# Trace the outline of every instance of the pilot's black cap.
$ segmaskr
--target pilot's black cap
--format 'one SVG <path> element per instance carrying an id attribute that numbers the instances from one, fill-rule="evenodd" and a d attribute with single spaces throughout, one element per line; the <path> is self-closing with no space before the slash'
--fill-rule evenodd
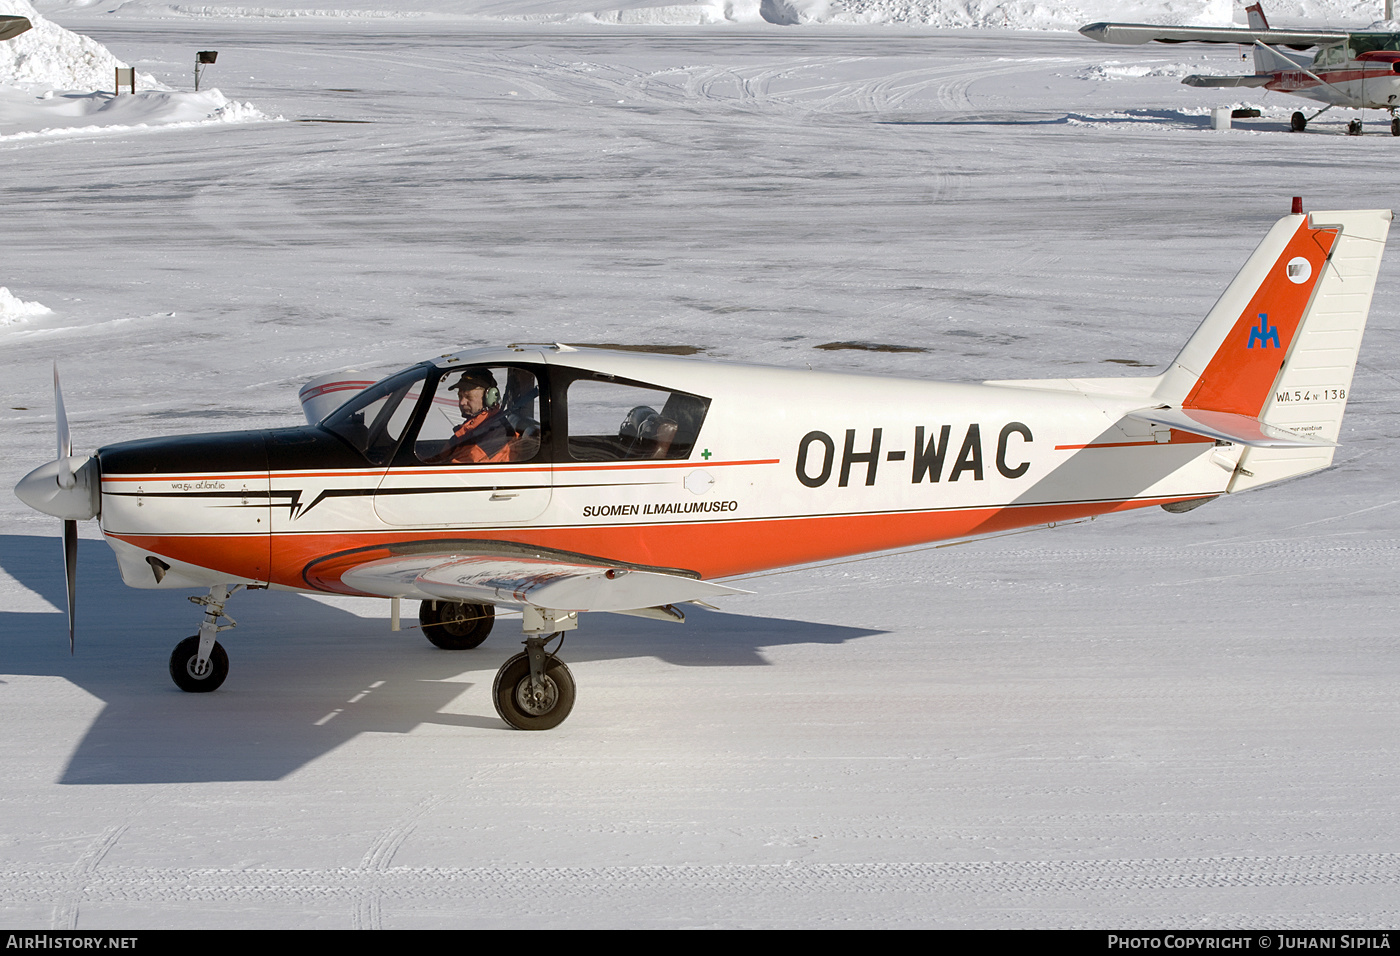
<path id="1" fill-rule="evenodd" d="M 456 383 L 450 387 L 455 390 L 460 390 L 464 388 L 497 388 L 498 384 L 494 376 L 489 369 L 477 367 L 464 370 Z"/>

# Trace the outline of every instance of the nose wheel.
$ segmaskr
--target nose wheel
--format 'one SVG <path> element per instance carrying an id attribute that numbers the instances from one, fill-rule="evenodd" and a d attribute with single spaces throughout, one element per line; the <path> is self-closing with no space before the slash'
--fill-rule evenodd
<path id="1" fill-rule="evenodd" d="M 215 642 L 207 658 L 201 660 L 199 650 L 200 639 L 197 634 L 180 642 L 173 651 L 169 664 L 169 672 L 173 681 L 181 690 L 192 693 L 210 692 L 220 687 L 228 675 L 229 663 L 228 657 L 222 645 Z"/>
<path id="2" fill-rule="evenodd" d="M 217 632 L 235 627 L 237 623 L 223 611 L 230 597 L 245 586 L 215 585 L 206 596 L 193 596 L 188 598 L 191 602 L 205 607 L 205 616 L 198 633 L 180 642 L 173 651 L 169 664 L 169 673 L 175 684 L 183 691 L 194 693 L 210 692 L 221 686 L 228 674 L 229 664 L 227 653 L 215 639 Z M 228 624 L 219 624 L 220 619 L 226 620 Z"/>

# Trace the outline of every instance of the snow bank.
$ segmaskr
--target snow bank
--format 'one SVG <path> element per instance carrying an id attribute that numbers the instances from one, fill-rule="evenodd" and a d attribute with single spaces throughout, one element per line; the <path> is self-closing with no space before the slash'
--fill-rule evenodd
<path id="1" fill-rule="evenodd" d="M 127 66 L 102 45 L 88 37 L 68 31 L 40 15 L 28 0 L 0 0 L 0 14 L 23 16 L 33 22 L 33 29 L 13 39 L 0 42 L 0 84 L 19 87 L 70 90 L 110 89 L 114 84 L 114 68 Z M 138 73 L 138 87 L 169 89 L 149 75 Z"/>
<path id="2" fill-rule="evenodd" d="M 1073 30 L 1093 20 L 1220 25 L 1245 22 L 1242 0 L 698 0 L 677 3 L 664 0 L 395 0 L 342 0 L 334 7 L 323 6 L 326 0 L 210 0 L 200 3 L 160 2 L 156 0 L 115 0 L 110 7 L 116 16 L 142 18 L 179 16 L 233 18 L 331 17 L 346 18 L 460 17 L 479 20 L 658 25 L 701 25 L 727 23 L 792 26 L 815 24 L 879 24 L 951 28 L 973 27 L 1030 30 Z M 1264 0 L 1266 12 L 1276 25 L 1311 23 L 1335 26 L 1360 26 L 1371 23 L 1383 10 L 1383 0 Z M 39 0 L 39 9 L 92 15 L 94 0 Z M 8 4 L 28 6 L 28 0 L 0 0 L 0 11 Z"/>
<path id="3" fill-rule="evenodd" d="M 270 119 L 248 103 L 229 102 L 218 90 L 193 93 L 175 91 L 148 74 L 137 74 L 137 94 L 115 95 L 114 68 L 127 66 L 98 42 L 58 26 L 40 15 L 28 0 L 0 0 L 0 13 L 28 17 L 35 28 L 9 41 L 0 41 L 0 140 L 78 132 L 131 130 L 154 126 L 179 126 L 204 123 L 245 122 Z"/>
<path id="4" fill-rule="evenodd" d="M 52 310 L 37 302 L 24 301 L 15 296 L 5 287 L 0 287 L 0 327 L 17 324 L 31 317 L 50 314 Z"/>
<path id="5" fill-rule="evenodd" d="M 121 132 L 159 126 L 163 127 L 262 121 L 271 119 L 250 104 L 230 101 L 217 89 L 195 93 L 165 90 L 116 95 L 106 91 L 55 93 L 50 91 L 41 96 L 11 88 L 0 87 L 0 141 L 100 131 Z"/>

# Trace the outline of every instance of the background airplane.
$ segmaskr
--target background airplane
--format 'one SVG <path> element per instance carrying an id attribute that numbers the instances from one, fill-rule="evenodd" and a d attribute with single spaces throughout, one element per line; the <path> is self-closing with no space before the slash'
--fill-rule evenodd
<path id="1" fill-rule="evenodd" d="M 1183 84 L 1199 87 L 1260 88 L 1283 92 L 1327 104 L 1310 117 L 1299 111 L 1292 113 L 1290 124 L 1293 131 L 1303 131 L 1309 121 L 1334 106 L 1356 109 L 1385 109 L 1391 113 L 1391 133 L 1400 137 L 1400 117 L 1395 116 L 1400 100 L 1400 33 L 1383 31 L 1286 30 L 1270 28 L 1260 3 L 1247 6 L 1249 27 L 1166 26 L 1146 24 L 1095 22 L 1082 27 L 1079 32 L 1092 39 L 1113 44 L 1139 45 L 1150 42 L 1175 43 L 1193 42 L 1250 44 L 1253 49 L 1255 73 L 1251 75 L 1214 76 L 1193 75 L 1183 78 Z M 1357 136 L 1363 131 L 1360 118 L 1349 122 L 1348 133 Z M 1318 46 L 1315 57 L 1297 52 Z M 1387 0 L 1385 18 L 1391 20 L 1391 0 Z"/>
<path id="2" fill-rule="evenodd" d="M 377 383 L 346 374 L 317 378 L 300 392 L 308 426 L 123 442 L 75 457 L 55 373 L 59 457 L 23 478 L 15 491 L 30 507 L 63 519 L 72 643 L 77 521 L 96 516 L 127 584 L 140 588 L 208 588 L 199 634 L 180 642 L 169 660 L 172 679 L 185 691 L 213 691 L 227 677 L 228 657 L 214 637 L 233 624 L 224 607 L 237 589 L 267 588 L 391 598 L 418 599 L 425 636 L 444 649 L 474 648 L 487 638 L 497 605 L 520 609 L 526 648 L 497 672 L 492 698 L 503 720 L 520 729 L 548 729 L 565 720 L 575 700 L 572 674 L 546 646 L 577 626 L 580 611 L 605 611 L 680 622 L 679 605 L 736 593 L 715 578 L 1154 505 L 1186 512 L 1217 497 L 1316 471 L 1331 462 L 1389 225 L 1389 210 L 1304 213 L 1296 208 L 1273 227 L 1166 372 L 1149 378 L 1002 381 L 948 384 L 553 346 L 521 345 L 456 353 L 420 363 Z"/>
<path id="3" fill-rule="evenodd" d="M 10 15 L 0 15 L 0 41 L 9 40 L 26 32 L 32 28 L 32 23 L 27 17 Z"/>

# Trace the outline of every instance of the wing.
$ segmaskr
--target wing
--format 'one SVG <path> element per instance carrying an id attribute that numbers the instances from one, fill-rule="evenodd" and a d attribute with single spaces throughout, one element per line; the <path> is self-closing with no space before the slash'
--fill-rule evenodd
<path id="1" fill-rule="evenodd" d="M 1192 408 L 1161 407 L 1141 409 L 1127 414 L 1129 418 L 1223 441 L 1255 447 L 1287 448 L 1292 447 L 1336 447 L 1336 442 L 1306 436 L 1291 430 L 1268 424 L 1248 415 Z"/>
<path id="2" fill-rule="evenodd" d="M 26 17 L 6 15 L 0 17 L 0 41 L 11 39 L 31 29 L 33 24 Z"/>
<path id="3" fill-rule="evenodd" d="M 405 597 L 543 608 L 566 611 L 631 611 L 748 592 L 677 573 L 572 561 L 551 557 L 522 557 L 459 553 L 397 556 L 370 561 L 340 574 L 340 582 L 360 592 L 390 597 Z"/>
<path id="4" fill-rule="evenodd" d="M 1265 87 L 1273 78 L 1272 74 L 1254 75 L 1219 76 L 1191 75 L 1183 78 L 1182 83 L 1194 87 L 1227 88 L 1242 87 Z"/>
<path id="5" fill-rule="evenodd" d="M 1251 44 L 1255 42 L 1301 49 L 1345 40 L 1349 35 L 1348 31 L 1325 30 L 1303 31 L 1272 29 L 1258 30 L 1244 27 L 1169 26 L 1130 23 L 1096 22 L 1079 28 L 1082 35 L 1101 42 L 1126 45 L 1138 45 L 1150 42 L 1175 43 L 1193 42 Z"/>

